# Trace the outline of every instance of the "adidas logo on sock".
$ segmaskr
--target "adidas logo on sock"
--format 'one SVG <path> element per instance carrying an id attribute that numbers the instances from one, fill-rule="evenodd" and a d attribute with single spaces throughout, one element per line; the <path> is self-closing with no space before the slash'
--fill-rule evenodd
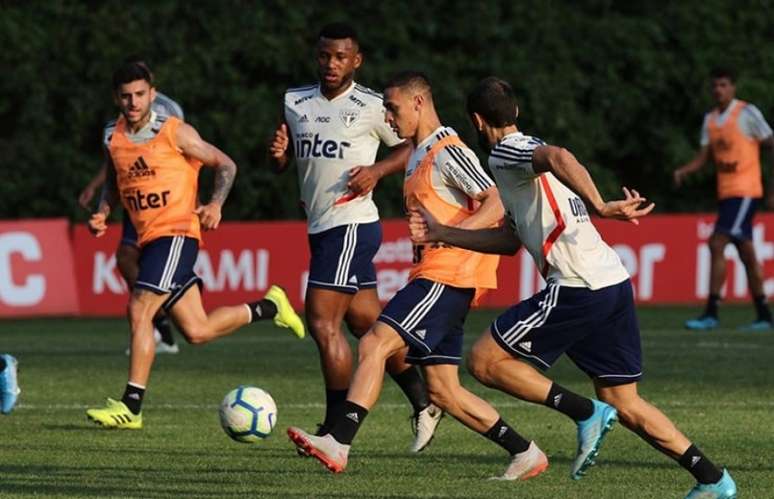
<path id="1" fill-rule="evenodd" d="M 140 398 L 139 394 L 135 393 L 130 393 L 132 394 L 128 394 L 128 398 L 136 400 L 139 400 Z"/>
<path id="2" fill-rule="evenodd" d="M 555 408 L 559 408 L 558 407 L 561 401 L 563 395 L 561 394 L 557 394 L 553 399 L 553 403 Z"/>
<path id="3" fill-rule="evenodd" d="M 359 423 L 359 417 L 357 413 L 356 412 L 353 412 L 346 414 L 346 417 L 356 423 Z"/>
<path id="4" fill-rule="evenodd" d="M 693 456 L 691 460 L 691 467 L 693 467 L 702 459 L 698 456 Z"/>
<path id="5" fill-rule="evenodd" d="M 498 438 L 502 438 L 507 431 L 507 427 L 502 425 L 498 433 Z"/>

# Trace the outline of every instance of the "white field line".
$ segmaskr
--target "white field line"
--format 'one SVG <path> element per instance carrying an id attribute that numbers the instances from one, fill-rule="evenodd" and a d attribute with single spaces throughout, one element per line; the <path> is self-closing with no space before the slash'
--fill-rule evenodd
<path id="1" fill-rule="evenodd" d="M 682 401 L 657 401 L 656 404 L 662 407 L 689 408 L 694 407 L 704 407 L 708 406 L 720 408 L 765 408 L 774 407 L 774 400 L 761 400 L 753 402 L 743 401 L 726 401 L 722 402 L 707 400 L 707 402 L 689 403 Z M 14 410 L 85 410 L 96 405 L 74 404 L 25 404 L 19 403 Z M 212 404 L 144 404 L 143 409 L 160 410 L 217 410 L 220 405 Z M 295 403 L 293 404 L 282 404 L 279 408 L 294 409 L 325 409 L 325 403 Z M 534 404 L 518 401 L 511 402 L 491 403 L 495 408 L 511 408 L 524 409 L 531 408 Z M 376 409 L 405 410 L 409 407 L 407 403 L 378 403 Z"/>

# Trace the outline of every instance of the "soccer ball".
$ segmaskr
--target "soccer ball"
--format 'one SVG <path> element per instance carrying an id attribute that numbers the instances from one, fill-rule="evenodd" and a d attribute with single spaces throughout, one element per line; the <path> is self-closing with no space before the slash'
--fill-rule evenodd
<path id="1" fill-rule="evenodd" d="M 277 412 L 276 405 L 269 393 L 257 387 L 241 385 L 227 394 L 221 404 L 219 412 L 221 425 L 227 435 L 236 441 L 244 443 L 255 443 L 269 436 L 277 421 Z"/>

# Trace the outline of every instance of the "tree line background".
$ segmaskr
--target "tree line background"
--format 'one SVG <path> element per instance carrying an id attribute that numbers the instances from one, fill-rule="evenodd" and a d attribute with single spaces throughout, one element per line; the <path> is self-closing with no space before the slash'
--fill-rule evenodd
<path id="1" fill-rule="evenodd" d="M 356 80 L 377 90 L 398 69 L 421 69 L 430 76 L 442 122 L 455 128 L 474 149 L 477 140 L 464 112 L 465 94 L 479 78 L 493 74 L 509 80 L 517 91 L 521 111 L 519 125 L 524 132 L 570 149 L 590 170 L 605 197 L 618 196 L 622 185 L 632 186 L 657 203 L 657 211 L 697 211 L 714 209 L 714 170 L 711 166 L 678 191 L 672 185 L 671 172 L 695 153 L 703 114 L 711 105 L 707 72 L 715 65 L 732 65 L 739 71 L 738 96 L 757 105 L 771 124 L 774 119 L 774 7 L 769 0 L 614 1 L 610 0 L 561 1 L 549 0 L 464 2 L 460 1 L 237 1 L 74 2 L 52 1 L 0 2 L 0 219 L 65 216 L 83 222 L 88 214 L 76 204 L 77 195 L 101 164 L 101 126 L 118 113 L 111 99 L 110 74 L 126 55 L 140 54 L 150 62 L 160 90 L 183 104 L 187 119 L 207 139 L 234 157 L 241 170 L 223 214 L 226 219 L 300 219 L 296 170 L 274 176 L 266 160 L 266 143 L 277 122 L 283 90 L 315 81 L 314 41 L 321 25 L 333 21 L 349 21 L 359 30 L 365 62 Z M 395 176 L 378 186 L 376 196 L 384 216 L 401 216 L 401 179 Z M 206 200 L 211 179 L 205 174 L 202 184 Z"/>

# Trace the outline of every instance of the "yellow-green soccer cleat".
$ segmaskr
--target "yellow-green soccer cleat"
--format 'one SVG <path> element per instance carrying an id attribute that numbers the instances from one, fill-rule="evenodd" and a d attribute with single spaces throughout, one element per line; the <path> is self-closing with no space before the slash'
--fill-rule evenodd
<path id="1" fill-rule="evenodd" d="M 97 424 L 105 428 L 130 429 L 142 429 L 142 413 L 134 415 L 123 402 L 108 398 L 106 406 L 102 408 L 87 410 L 87 417 Z"/>
<path id="2" fill-rule="evenodd" d="M 276 285 L 272 285 L 264 298 L 274 303 L 277 308 L 277 313 L 274 318 L 275 325 L 285 328 L 290 328 L 295 335 L 300 339 L 304 338 L 305 334 L 305 328 L 302 320 L 294 310 L 283 288 Z"/>

